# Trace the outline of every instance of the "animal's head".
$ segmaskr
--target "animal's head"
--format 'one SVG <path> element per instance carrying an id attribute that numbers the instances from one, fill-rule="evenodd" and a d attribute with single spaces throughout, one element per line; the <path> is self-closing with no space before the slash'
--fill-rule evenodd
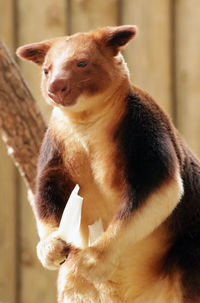
<path id="1" fill-rule="evenodd" d="M 47 101 L 55 105 L 61 105 L 67 107 L 75 107 L 79 106 L 84 108 L 84 100 L 106 92 L 112 87 L 117 85 L 123 78 L 128 77 L 128 71 L 121 55 L 120 52 L 135 35 L 137 30 L 136 26 L 121 26 L 117 27 L 109 27 L 103 28 L 86 33 L 80 33 L 67 37 L 63 37 L 37 43 L 30 44 L 20 47 L 17 51 L 17 55 L 27 60 L 29 60 L 41 66 L 43 70 L 42 81 L 42 91 L 44 96 Z"/>

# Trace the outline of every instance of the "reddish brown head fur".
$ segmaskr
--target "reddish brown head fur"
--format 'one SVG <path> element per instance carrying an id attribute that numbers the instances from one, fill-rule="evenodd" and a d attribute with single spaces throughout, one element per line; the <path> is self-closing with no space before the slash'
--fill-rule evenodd
<path id="1" fill-rule="evenodd" d="M 78 103 L 80 96 L 88 97 L 104 93 L 108 89 L 115 83 L 118 83 L 117 77 L 123 78 L 125 74 L 122 67 L 123 63 L 121 56 L 117 56 L 119 52 L 136 34 L 136 26 L 120 26 L 118 27 L 108 27 L 92 31 L 88 33 L 81 33 L 68 37 L 63 37 L 52 40 L 39 43 L 31 44 L 20 47 L 17 51 L 17 55 L 25 59 L 30 60 L 38 64 L 43 66 L 42 89 L 44 97 L 51 103 L 64 106 L 73 106 Z"/>

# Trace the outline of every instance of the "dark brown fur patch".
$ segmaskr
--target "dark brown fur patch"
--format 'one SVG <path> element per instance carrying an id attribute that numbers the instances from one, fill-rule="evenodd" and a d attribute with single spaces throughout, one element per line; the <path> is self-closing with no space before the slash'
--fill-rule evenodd
<path id="1" fill-rule="evenodd" d="M 57 143 L 50 131 L 47 131 L 42 145 L 41 150 L 38 166 L 38 170 L 35 202 L 37 211 L 39 218 L 44 219 L 54 219 L 59 222 L 68 199 L 74 186 L 67 173 L 63 163 L 62 155 L 64 151 L 62 145 Z"/>
<path id="2" fill-rule="evenodd" d="M 127 188 L 128 192 L 126 196 L 128 199 L 126 207 L 123 212 L 119 214 L 120 219 L 128 212 L 133 211 L 141 205 L 145 200 L 147 196 L 160 187 L 162 183 L 166 181 L 173 176 L 177 160 L 175 151 L 170 139 L 167 129 L 168 128 L 166 116 L 162 115 L 159 108 L 148 96 L 137 94 L 137 90 L 135 88 L 133 94 L 128 96 L 126 101 L 127 105 L 127 111 L 123 119 L 116 132 L 115 137 L 116 143 L 123 159 L 125 168 L 124 175 L 126 179 Z"/>
<path id="3" fill-rule="evenodd" d="M 167 262 L 165 268 L 169 273 L 175 267 L 180 268 L 182 275 L 182 281 L 184 292 L 184 296 L 188 299 L 184 302 L 198 302 L 200 301 L 195 301 L 197 297 L 200 298 L 200 164 L 198 159 L 194 157 L 194 156 L 186 146 L 182 146 L 185 160 L 184 161 L 182 176 L 184 184 L 184 195 L 181 201 L 169 220 L 169 228 L 172 239 L 172 244 L 166 259 Z"/>

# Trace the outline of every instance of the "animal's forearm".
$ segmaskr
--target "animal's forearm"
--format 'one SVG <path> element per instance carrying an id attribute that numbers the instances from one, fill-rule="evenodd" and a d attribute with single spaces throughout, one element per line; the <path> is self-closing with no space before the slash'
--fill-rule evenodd
<path id="1" fill-rule="evenodd" d="M 117 219 L 115 218 L 99 241 L 98 240 L 97 246 L 103 247 L 107 246 L 112 247 L 115 252 L 118 248 L 127 247 L 127 244 L 130 243 L 134 244 L 143 239 L 154 231 L 161 223 L 165 221 L 167 217 L 171 214 L 176 206 L 179 202 L 183 193 L 183 186 L 181 178 L 179 173 L 177 169 L 173 178 L 165 182 L 149 196 L 139 208 L 127 216 Z"/>

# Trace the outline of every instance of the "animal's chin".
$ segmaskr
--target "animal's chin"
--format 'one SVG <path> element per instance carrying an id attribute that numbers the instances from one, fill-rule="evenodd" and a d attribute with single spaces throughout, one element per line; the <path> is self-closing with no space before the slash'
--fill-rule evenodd
<path id="1" fill-rule="evenodd" d="M 59 106 L 66 107 L 74 106 L 77 102 L 77 96 L 73 96 L 72 94 L 69 94 L 63 98 L 59 99 L 56 99 L 50 98 L 52 104 L 55 105 Z"/>

